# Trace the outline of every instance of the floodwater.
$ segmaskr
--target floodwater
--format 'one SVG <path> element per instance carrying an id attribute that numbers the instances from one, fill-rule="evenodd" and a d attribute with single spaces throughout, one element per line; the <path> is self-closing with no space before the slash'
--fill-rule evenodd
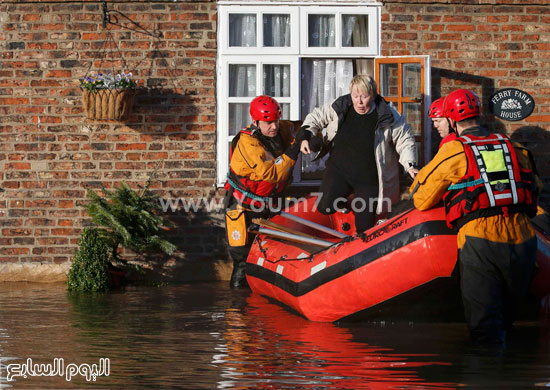
<path id="1" fill-rule="evenodd" d="M 485 349 L 470 345 L 465 323 L 413 323 L 365 322 L 313 323 L 249 291 L 232 291 L 223 283 L 207 283 L 157 287 L 132 287 L 122 291 L 105 294 L 71 295 L 63 285 L 17 284 L 0 284 L 0 388 L 29 389 L 383 389 L 522 389 L 550 387 L 550 323 L 538 321 L 518 323 L 515 332 L 504 349 Z"/>

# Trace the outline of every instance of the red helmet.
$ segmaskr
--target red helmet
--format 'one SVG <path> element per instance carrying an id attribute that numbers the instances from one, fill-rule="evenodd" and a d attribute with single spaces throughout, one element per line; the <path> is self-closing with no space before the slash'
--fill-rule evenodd
<path id="1" fill-rule="evenodd" d="M 260 95 L 252 100 L 250 104 L 250 113 L 252 120 L 259 120 L 268 122 L 280 119 L 282 115 L 282 111 L 280 106 L 278 102 L 270 96 L 264 95 Z"/>
<path id="2" fill-rule="evenodd" d="M 458 122 L 462 120 L 480 115 L 480 101 L 476 94 L 473 91 L 465 89 L 460 89 L 452 92 L 445 98 L 444 105 L 444 116 Z"/>
<path id="3" fill-rule="evenodd" d="M 429 108 L 429 117 L 432 118 L 440 118 L 445 117 L 443 107 L 444 109 L 444 103 L 445 97 L 441 97 L 432 102 L 432 103 Z"/>

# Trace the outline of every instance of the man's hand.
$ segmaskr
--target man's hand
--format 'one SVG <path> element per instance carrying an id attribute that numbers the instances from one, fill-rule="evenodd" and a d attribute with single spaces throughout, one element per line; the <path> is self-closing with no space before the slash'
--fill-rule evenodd
<path id="1" fill-rule="evenodd" d="M 303 140 L 300 145 L 300 150 L 303 154 L 307 155 L 311 153 L 309 142 L 308 140 Z"/>

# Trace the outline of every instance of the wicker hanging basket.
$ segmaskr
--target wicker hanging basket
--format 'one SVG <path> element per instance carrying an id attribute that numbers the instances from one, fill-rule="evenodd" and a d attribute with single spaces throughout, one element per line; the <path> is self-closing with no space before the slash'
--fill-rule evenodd
<path id="1" fill-rule="evenodd" d="M 82 100 L 87 119 L 94 120 L 111 120 L 120 121 L 126 119 L 130 113 L 133 103 L 135 92 L 133 89 L 123 89 L 119 90 L 113 89 L 100 89 L 95 91 L 83 90 Z"/>

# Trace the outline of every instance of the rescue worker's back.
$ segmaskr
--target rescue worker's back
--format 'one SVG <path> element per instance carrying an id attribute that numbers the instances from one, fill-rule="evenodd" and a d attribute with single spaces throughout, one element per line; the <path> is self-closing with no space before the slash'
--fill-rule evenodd
<path id="1" fill-rule="evenodd" d="M 421 183 L 414 195 L 414 206 L 420 210 L 427 210 L 439 203 L 450 185 L 458 183 L 465 174 L 467 169 L 467 161 L 462 143 L 455 140 L 443 145 L 432 161 L 423 168 L 416 177 L 411 189 L 416 187 L 417 182 Z M 478 237 L 497 242 L 514 244 L 524 242 L 534 236 L 534 231 L 530 224 L 529 217 L 522 213 L 515 213 L 506 217 L 502 214 L 488 217 L 477 218 L 475 223 L 467 222 L 458 232 L 457 242 L 459 249 L 463 247 L 466 236 Z M 524 168 L 532 169 L 528 150 L 519 144 L 514 143 L 519 163 Z M 480 136 L 488 133 L 483 128 L 475 127 L 464 131 L 463 135 L 471 134 Z M 542 189 L 542 183 L 536 176 L 538 190 Z"/>
<path id="2" fill-rule="evenodd" d="M 460 282 L 465 318 L 474 341 L 502 345 L 515 317 L 522 306 L 534 270 L 537 242 L 529 218 L 536 213 L 536 197 L 542 186 L 537 176 L 529 152 L 519 144 L 512 144 L 508 138 L 498 135 L 491 135 L 479 125 L 480 99 L 471 91 L 462 89 L 451 92 L 445 99 L 443 116 L 449 119 L 450 126 L 457 131 L 458 138 L 442 145 L 435 157 L 417 175 L 411 189 L 415 206 L 421 210 L 429 209 L 444 200 L 447 224 L 457 228 L 458 259 Z"/>

